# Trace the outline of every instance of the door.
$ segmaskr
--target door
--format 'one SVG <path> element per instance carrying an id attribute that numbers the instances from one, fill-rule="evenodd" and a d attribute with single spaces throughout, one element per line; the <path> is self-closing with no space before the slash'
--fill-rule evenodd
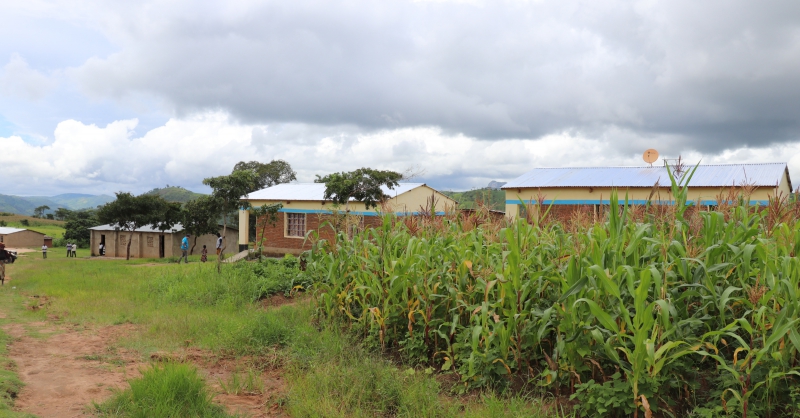
<path id="1" fill-rule="evenodd" d="M 159 239 L 159 258 L 164 258 L 165 256 L 165 236 L 160 234 Z"/>

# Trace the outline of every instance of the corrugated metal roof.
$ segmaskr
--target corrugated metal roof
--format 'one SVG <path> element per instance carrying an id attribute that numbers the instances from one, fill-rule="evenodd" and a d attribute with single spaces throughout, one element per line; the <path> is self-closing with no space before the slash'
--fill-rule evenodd
<path id="1" fill-rule="evenodd" d="M 258 200 L 283 201 L 324 201 L 325 183 L 288 183 L 274 186 L 251 193 L 245 200 L 253 201 Z M 390 189 L 385 186 L 382 187 L 383 192 L 388 195 L 393 197 L 426 185 L 423 183 L 401 183 L 393 189 Z"/>
<path id="2" fill-rule="evenodd" d="M 110 224 L 106 224 L 88 228 L 89 230 L 108 231 L 114 231 L 118 228 Z M 135 230 L 134 232 L 161 233 L 161 231 L 155 228 L 151 225 L 147 225 Z M 164 232 L 165 233 L 169 233 L 180 232 L 184 230 L 182 224 L 178 223 L 173 226 L 173 228 Z M 228 224 L 227 228 L 233 230 L 237 230 L 239 229 Z M 219 226 L 222 228 L 222 225 Z"/>
<path id="3" fill-rule="evenodd" d="M 25 231 L 25 229 L 14 228 L 10 227 L 0 227 L 0 235 L 5 235 L 12 234 L 18 232 Z"/>
<path id="4" fill-rule="evenodd" d="M 658 181 L 661 186 L 670 186 L 670 178 L 666 167 L 662 166 L 646 167 L 622 167 L 536 168 L 507 183 L 502 189 L 529 188 L 579 187 L 652 187 Z M 699 165 L 688 185 L 695 187 L 726 187 L 745 183 L 757 186 L 776 187 L 781 181 L 782 177 L 788 170 L 786 162 L 757 164 Z M 695 166 L 686 166 L 687 173 Z"/>

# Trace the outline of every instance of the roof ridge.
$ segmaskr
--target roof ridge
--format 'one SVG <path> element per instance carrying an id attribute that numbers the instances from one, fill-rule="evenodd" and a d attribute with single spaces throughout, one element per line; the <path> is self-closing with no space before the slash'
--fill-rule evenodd
<path id="1" fill-rule="evenodd" d="M 618 168 L 666 168 L 662 165 L 644 166 L 625 166 L 620 165 L 616 166 L 572 166 L 550 167 L 535 167 L 530 170 L 543 169 L 595 169 Z M 783 165 L 788 166 L 788 163 L 784 162 L 772 162 L 768 163 L 740 163 L 718 164 L 699 164 L 700 167 L 713 166 L 742 166 L 765 165 Z"/>

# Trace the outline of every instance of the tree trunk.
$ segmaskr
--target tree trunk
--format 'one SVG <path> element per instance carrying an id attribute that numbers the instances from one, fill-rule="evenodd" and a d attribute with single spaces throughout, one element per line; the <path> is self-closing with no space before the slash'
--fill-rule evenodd
<path id="1" fill-rule="evenodd" d="M 196 246 L 197 242 L 196 243 L 198 236 L 197 238 L 197 234 L 194 234 L 194 241 L 192 247 L 190 248 L 189 255 L 193 255 L 193 251 Z"/>
<path id="2" fill-rule="evenodd" d="M 133 235 L 133 231 L 131 231 L 128 237 L 128 240 L 126 248 L 126 260 L 129 260 L 130 258 L 130 249 L 132 241 Z"/>

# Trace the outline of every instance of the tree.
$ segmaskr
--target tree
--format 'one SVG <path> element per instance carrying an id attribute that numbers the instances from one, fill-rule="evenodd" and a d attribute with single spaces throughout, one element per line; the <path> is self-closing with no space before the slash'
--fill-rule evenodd
<path id="1" fill-rule="evenodd" d="M 84 248 L 90 245 L 90 228 L 100 223 L 97 219 L 96 212 L 95 210 L 82 210 L 80 211 L 70 211 L 70 215 L 66 219 L 64 237 L 65 240 L 75 242 L 79 247 Z"/>
<path id="2" fill-rule="evenodd" d="M 61 221 L 65 220 L 69 217 L 72 212 L 72 211 L 66 208 L 60 207 L 62 208 L 57 208 L 54 213 L 54 216 L 56 220 L 60 220 Z"/>
<path id="3" fill-rule="evenodd" d="M 281 203 L 277 203 L 269 205 L 266 204 L 259 207 L 253 208 L 252 213 L 256 219 L 262 218 L 261 228 L 261 237 L 258 243 L 257 253 L 260 260 L 263 250 L 263 245 L 267 225 L 271 225 L 274 226 L 278 221 L 278 211 L 284 207 Z"/>
<path id="4" fill-rule="evenodd" d="M 35 208 L 33 213 L 33 217 L 38 218 L 43 218 L 44 216 L 44 212 L 51 209 L 50 207 L 46 205 L 42 205 Z"/>
<path id="5" fill-rule="evenodd" d="M 351 198 L 364 203 L 367 209 L 374 207 L 388 197 L 383 191 L 382 186 L 386 186 L 390 190 L 399 185 L 399 181 L 403 179 L 403 175 L 398 172 L 377 170 L 366 168 L 362 168 L 354 171 L 335 173 L 322 177 L 317 174 L 316 183 L 325 183 L 326 187 L 324 198 L 340 205 L 347 205 Z"/>
<path id="6" fill-rule="evenodd" d="M 251 187 L 248 191 L 248 193 L 259 190 L 279 184 L 286 183 L 296 180 L 296 173 L 286 161 L 280 160 L 274 160 L 266 164 L 255 161 L 245 162 L 243 161 L 236 164 L 233 169 L 233 172 L 240 171 L 252 171 L 256 176 Z"/>
<path id="7" fill-rule="evenodd" d="M 182 218 L 182 208 L 180 203 L 174 202 L 169 202 L 159 196 L 160 201 L 157 202 L 157 206 L 153 210 L 153 219 L 152 226 L 160 232 L 160 237 L 163 237 L 165 231 L 172 229 L 177 224 L 181 222 Z"/>
<path id="8" fill-rule="evenodd" d="M 161 210 L 166 203 L 160 196 L 149 195 L 133 196 L 132 194 L 124 192 L 117 192 L 115 200 L 100 207 L 97 213 L 97 218 L 100 223 L 107 223 L 120 229 L 130 233 L 127 245 L 126 259 L 130 260 L 130 250 L 132 234 L 135 230 L 147 225 L 156 223 Z"/>
<path id="9" fill-rule="evenodd" d="M 197 237 L 201 235 L 217 233 L 219 231 L 218 218 L 218 209 L 221 205 L 211 196 L 203 196 L 199 198 L 188 202 L 184 206 L 182 212 L 182 223 L 186 232 L 194 236 L 194 242 L 190 250 L 191 255 L 196 245 Z"/>
<path id="10" fill-rule="evenodd" d="M 216 211 L 216 215 L 221 215 L 223 219 L 223 245 L 217 263 L 218 272 L 221 271 L 221 262 L 224 251 L 227 246 L 226 238 L 227 232 L 227 222 L 228 214 L 239 209 L 245 210 L 250 208 L 250 203 L 246 200 L 242 200 L 250 191 L 252 186 L 255 182 L 257 177 L 256 173 L 251 170 L 239 170 L 227 176 L 221 176 L 203 179 L 203 184 L 213 188 L 212 197 L 219 206 Z"/>

